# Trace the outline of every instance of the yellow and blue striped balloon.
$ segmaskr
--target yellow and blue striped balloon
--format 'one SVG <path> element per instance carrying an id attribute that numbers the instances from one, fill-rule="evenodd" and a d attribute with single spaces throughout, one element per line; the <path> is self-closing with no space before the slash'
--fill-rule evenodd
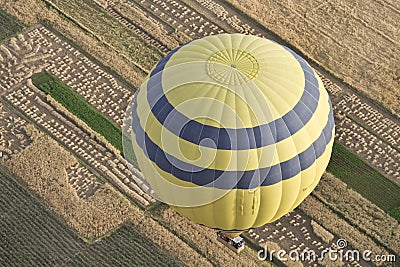
<path id="1" fill-rule="evenodd" d="M 297 207 L 316 186 L 330 159 L 334 136 L 334 121 L 330 99 L 319 77 L 306 61 L 288 48 L 266 39 L 242 34 L 220 34 L 192 41 L 172 51 L 154 67 L 135 95 L 132 111 L 132 144 L 140 168 L 145 178 L 160 199 L 194 222 L 213 228 L 238 231 L 258 227 L 275 220 Z"/>

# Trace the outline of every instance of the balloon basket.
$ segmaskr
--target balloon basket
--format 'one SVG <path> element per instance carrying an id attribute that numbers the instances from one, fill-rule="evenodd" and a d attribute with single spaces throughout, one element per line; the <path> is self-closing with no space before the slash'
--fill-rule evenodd
<path id="1" fill-rule="evenodd" d="M 231 238 L 226 235 L 221 231 L 218 231 L 217 234 L 217 240 L 219 241 L 233 251 L 237 253 L 240 253 L 244 248 L 244 243 L 243 238 L 239 237 L 241 236 L 234 237 L 236 238 Z"/>

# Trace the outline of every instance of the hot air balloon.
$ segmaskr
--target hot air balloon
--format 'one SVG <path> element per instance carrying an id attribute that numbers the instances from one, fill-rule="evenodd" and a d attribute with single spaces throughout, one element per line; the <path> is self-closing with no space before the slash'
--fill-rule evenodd
<path id="1" fill-rule="evenodd" d="M 140 168 L 146 180 L 160 200 L 168 204 L 179 213 L 196 223 L 222 231 L 233 238 L 247 229 L 259 227 L 278 219 L 298 206 L 315 188 L 330 159 L 334 137 L 334 121 L 330 99 L 319 77 L 306 61 L 290 49 L 270 40 L 254 36 L 238 34 L 219 34 L 192 41 L 173 50 L 154 67 L 135 95 L 132 110 L 132 145 Z"/>

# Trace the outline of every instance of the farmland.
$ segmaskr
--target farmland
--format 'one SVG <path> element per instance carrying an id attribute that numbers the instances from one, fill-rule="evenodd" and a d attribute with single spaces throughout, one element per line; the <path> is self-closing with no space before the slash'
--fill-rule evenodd
<path id="1" fill-rule="evenodd" d="M 400 191 L 400 187 L 395 184 L 386 178 L 360 159 L 339 143 L 335 143 L 330 162 L 326 170 L 330 172 L 343 181 L 356 191 L 387 212 L 400 205 L 400 201 L 399 197 Z"/>
<path id="2" fill-rule="evenodd" d="M 336 214 L 343 219 L 349 224 L 366 236 L 369 236 L 377 241 L 383 246 L 394 251 L 398 254 L 400 253 L 400 225 L 383 210 L 367 199 L 347 186 L 348 185 L 327 172 L 312 195 L 319 201 L 329 207 Z M 304 209 L 304 212 L 308 213 L 308 210 Z"/>
<path id="3" fill-rule="evenodd" d="M 115 148 L 122 152 L 122 143 L 121 139 L 122 133 L 121 129 L 106 118 L 99 112 L 90 105 L 81 97 L 69 88 L 63 84 L 56 78 L 46 73 L 39 73 L 32 76 L 32 83 L 45 93 L 50 95 L 58 102 L 79 118 L 95 131 L 106 138 Z"/>
<path id="4" fill-rule="evenodd" d="M 49 211 L 36 196 L 31 194 L 18 179 L 1 173 L 0 182 L 0 190 L 2 197 L 0 201 L 0 212 L 1 216 L 0 225 L 1 240 L 0 247 L 0 262 L 2 266 L 29 266 L 69 265 L 78 266 L 109 265 L 142 266 L 148 264 L 155 266 L 175 266 L 183 264 L 169 255 L 145 236 L 139 233 L 130 225 L 123 225 L 115 231 L 113 235 L 93 244 L 87 244 L 70 228 L 60 218 L 55 216 L 53 212 Z"/>
<path id="5" fill-rule="evenodd" d="M 28 82 L 28 84 L 23 84 L 5 96 L 6 101 L 11 104 L 18 106 L 19 111 L 27 117 L 40 128 L 74 153 L 80 159 L 93 171 L 99 176 L 113 184 L 138 204 L 145 206 L 154 201 L 150 196 L 146 194 L 136 185 L 130 172 L 125 164 L 120 152 L 112 146 L 101 136 L 100 136 L 80 120 L 66 110 L 55 101 L 47 102 L 47 98 L 45 94 Z"/>
<path id="6" fill-rule="evenodd" d="M 250 245 L 239 257 L 215 241 L 213 231 L 192 223 L 172 210 L 158 203 L 140 182 L 141 173 L 138 169 L 127 167 L 114 140 L 122 141 L 119 126 L 124 124 L 125 110 L 134 92 L 151 68 L 167 51 L 194 38 L 225 32 L 242 32 L 271 38 L 288 46 L 307 58 L 320 75 L 333 103 L 336 126 L 335 147 L 328 170 L 312 195 L 296 210 L 280 220 L 246 234 L 248 240 L 258 245 L 268 242 L 287 250 L 309 248 L 320 250 L 330 246 L 339 238 L 345 238 L 351 247 L 361 250 L 370 249 L 375 253 L 399 254 L 399 223 L 392 218 L 399 220 L 400 152 L 400 125 L 398 117 L 398 75 L 394 62 L 399 60 L 395 51 L 398 40 L 395 27 L 400 7 L 381 1 L 367 0 L 364 11 L 359 4 L 349 8 L 350 0 L 339 3 L 300 1 L 299 5 L 286 1 L 254 1 L 237 5 L 237 0 L 230 0 L 231 5 L 215 0 L 185 0 L 181 1 L 135 0 L 92 1 L 18 0 L 12 2 L 0 0 L 0 7 L 19 20 L 18 25 L 28 25 L 28 30 L 20 34 L 15 20 L 3 15 L 18 30 L 7 34 L 0 51 L 0 97 L 0 149 L 3 153 L 0 163 L 20 175 L 24 183 L 12 176 L 0 180 L 10 201 L 19 202 L 9 195 L 11 191 L 24 192 L 22 199 L 29 209 L 18 206 L 17 210 L 25 210 L 15 215 L 6 210 L 1 213 L 2 218 L 21 218 L 25 229 L 6 221 L 0 223 L 2 229 L 17 229 L 5 239 L 14 246 L 22 264 L 29 265 L 42 261 L 44 265 L 118 265 L 171 265 L 224 266 L 239 262 L 247 266 L 259 266 L 256 253 Z M 44 71 L 56 78 L 57 88 L 67 88 L 93 111 L 97 112 L 113 126 L 113 138 L 107 140 L 83 121 L 81 114 L 72 112 L 55 96 L 47 96 L 35 86 L 35 74 Z M 55 229 L 48 238 L 39 223 L 27 220 L 31 208 L 34 214 L 43 214 L 49 222 L 41 224 L 47 229 Z M 30 241 L 24 241 L 24 235 L 51 244 L 55 243 L 54 248 L 34 247 Z M 66 159 L 60 175 L 51 177 L 59 153 Z M 0 265 L 7 266 L 13 258 L 3 256 L 6 248 L 0 247 Z M 158 261 L 148 254 L 150 244 L 157 248 L 155 253 L 166 260 Z M 48 156 L 42 165 L 34 156 L 37 151 Z M 369 266 L 366 262 L 348 262 L 353 266 Z M 38 175 L 30 175 L 30 166 L 36 166 Z M 34 237 L 27 232 L 31 224 L 35 226 Z M 56 246 L 64 240 L 68 244 L 65 249 Z M 53 152 L 45 153 L 45 147 L 52 147 Z M 329 267 L 329 262 L 319 263 Z M 140 238 L 144 244 L 137 245 Z M 139 254 L 132 250 L 136 246 Z M 12 240 L 12 234 L 19 238 Z"/>
<path id="7" fill-rule="evenodd" d="M 144 70 L 149 70 L 158 60 L 162 54 L 155 46 L 148 45 L 147 41 L 142 39 L 130 29 L 126 27 L 121 27 L 123 24 L 113 18 L 105 10 L 101 8 L 92 1 L 87 0 L 81 1 L 73 0 L 71 1 L 57 1 L 57 7 L 62 12 L 70 16 L 73 14 L 73 18 L 77 18 L 78 23 L 85 26 L 87 30 L 98 36 L 105 42 L 109 43 L 122 54 L 127 55 L 134 55 L 136 59 L 133 63 Z M 96 14 L 96 20 L 92 19 L 93 14 Z M 53 3 L 56 1 L 47 1 Z M 117 38 L 119 41 L 115 42 Z"/>
<path id="8" fill-rule="evenodd" d="M 125 197 L 108 184 L 101 184 L 89 198 L 80 195 L 71 179 L 76 179 L 80 176 L 71 177 L 71 169 L 77 168 L 84 169 L 84 165 L 78 166 L 75 158 L 63 148 L 59 146 L 55 140 L 33 128 L 27 131 L 33 140 L 31 144 L 23 151 L 4 163 L 6 169 L 22 178 L 24 186 L 30 188 L 29 192 L 40 198 L 48 209 L 62 218 L 65 227 L 72 229 L 82 242 L 97 243 L 105 239 L 109 234 L 113 235 L 114 230 L 123 224 L 133 225 L 136 230 L 156 244 L 181 261 L 186 265 L 190 262 L 194 262 L 202 266 L 207 266 L 207 261 L 179 239 L 149 218 L 145 216 L 144 212 Z M 62 262 L 68 262 L 68 255 Z M 126 256 L 130 251 L 122 251 Z M 90 256 L 81 253 L 83 258 Z M 149 252 L 143 252 L 144 256 Z M 97 252 L 93 248 L 93 253 Z M 139 239 L 146 240 L 140 237 Z"/>

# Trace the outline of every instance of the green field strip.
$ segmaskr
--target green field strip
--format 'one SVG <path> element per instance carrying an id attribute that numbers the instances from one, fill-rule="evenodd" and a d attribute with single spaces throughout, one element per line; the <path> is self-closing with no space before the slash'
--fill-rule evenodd
<path id="1" fill-rule="evenodd" d="M 24 28 L 24 27 L 21 23 L 17 21 L 17 19 L 6 13 L 1 9 L 0 10 L 0 43 L 21 32 Z"/>
<path id="2" fill-rule="evenodd" d="M 399 206 L 397 207 L 396 207 L 388 211 L 388 214 L 394 218 L 400 223 L 400 206 Z"/>
<path id="3" fill-rule="evenodd" d="M 386 212 L 388 212 L 400 206 L 400 187 L 389 179 L 385 177 L 348 149 L 343 145 L 335 141 L 333 149 L 331 160 L 326 170 L 331 173 L 336 177 L 340 179 L 344 182 L 351 188 L 356 191 Z M 393 217 L 399 221 L 400 221 L 400 217 Z"/>
<path id="4" fill-rule="evenodd" d="M 68 87 L 55 77 L 47 73 L 43 72 L 32 75 L 32 81 L 35 86 L 52 97 L 69 111 L 83 121 L 93 130 L 101 135 L 112 145 L 120 151 L 123 152 L 122 141 L 122 130 L 92 106 L 82 97 Z"/>

